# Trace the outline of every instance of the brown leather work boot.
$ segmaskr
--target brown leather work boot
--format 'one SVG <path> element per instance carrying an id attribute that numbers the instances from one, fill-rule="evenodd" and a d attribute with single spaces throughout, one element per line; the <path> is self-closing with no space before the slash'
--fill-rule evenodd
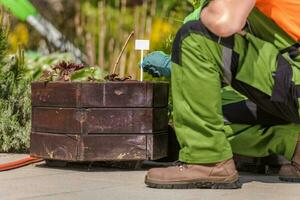
<path id="1" fill-rule="evenodd" d="M 279 179 L 283 181 L 292 182 L 300 182 L 300 137 L 299 135 L 296 148 L 291 164 L 288 164 L 281 166 L 281 168 L 279 172 Z"/>
<path id="2" fill-rule="evenodd" d="M 232 159 L 215 164 L 202 165 L 198 164 L 182 164 L 175 166 L 164 168 L 158 168 L 150 169 L 147 174 L 145 178 L 145 184 L 152 188 L 169 189 L 181 189 L 200 188 L 223 189 L 232 189 L 241 188 L 241 185 L 239 181 L 239 176 L 236 170 L 234 161 Z"/>

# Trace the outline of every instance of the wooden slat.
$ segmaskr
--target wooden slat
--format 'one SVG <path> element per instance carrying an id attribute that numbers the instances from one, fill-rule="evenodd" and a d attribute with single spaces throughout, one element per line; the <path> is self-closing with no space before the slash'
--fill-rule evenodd
<path id="1" fill-rule="evenodd" d="M 78 151 L 77 152 L 78 143 L 78 139 L 79 138 L 74 135 L 59 135 L 55 134 L 39 133 L 32 132 L 31 134 L 30 151 L 30 155 L 33 156 L 40 157 L 46 159 L 64 160 L 69 161 L 77 161 Z"/>
<path id="2" fill-rule="evenodd" d="M 169 102 L 168 103 L 169 97 L 169 84 L 164 82 L 158 82 L 152 85 L 153 89 L 153 107 L 167 107 Z"/>
<path id="3" fill-rule="evenodd" d="M 161 134 L 151 135 L 147 135 L 147 159 L 150 160 L 155 160 L 163 158 L 168 156 L 168 133 L 163 133 Z"/>
<path id="4" fill-rule="evenodd" d="M 146 142 L 146 135 L 137 135 L 95 135 L 83 136 L 82 142 L 80 147 L 82 153 L 79 160 L 83 161 L 85 160 L 92 161 L 98 161 L 113 160 L 117 161 L 124 160 L 143 160 L 147 159 Z"/>
<path id="5" fill-rule="evenodd" d="M 168 134 L 164 133 L 155 135 L 132 134 L 128 135 L 90 135 L 82 136 L 43 133 L 31 132 L 31 140 L 30 155 L 47 159 L 70 161 L 108 161 L 106 160 L 115 161 L 136 160 L 159 159 L 167 156 L 168 142 Z"/>
<path id="6" fill-rule="evenodd" d="M 134 82 L 134 83 L 126 85 L 120 87 L 119 84 L 106 84 L 106 89 L 107 93 L 106 98 L 107 98 L 106 105 L 108 107 L 112 107 L 121 105 L 121 107 L 153 107 L 153 85 L 149 83 Z"/>
<path id="7" fill-rule="evenodd" d="M 34 82 L 31 86 L 32 96 L 31 94 L 32 106 L 34 107 L 38 106 L 65 107 L 77 107 L 78 98 L 78 88 L 80 84 L 78 83 L 58 82 L 52 83 L 38 82 Z"/>
<path id="8" fill-rule="evenodd" d="M 90 109 L 87 113 L 87 127 L 86 132 L 90 134 L 91 133 L 97 134 L 98 133 L 153 133 L 158 132 L 167 131 L 168 127 L 168 122 L 167 113 L 167 109 L 138 108 L 134 109 L 122 108 L 116 109 Z M 155 120 L 157 123 L 154 127 L 154 122 Z"/>
<path id="9" fill-rule="evenodd" d="M 81 85 L 81 88 L 79 92 L 78 92 L 80 95 L 80 102 L 78 103 L 79 107 L 91 108 L 104 107 L 105 103 L 105 84 L 91 83 L 85 83 Z"/>
<path id="10" fill-rule="evenodd" d="M 138 108 L 134 109 L 124 108 L 79 109 L 67 108 L 57 108 L 35 107 L 32 110 L 32 130 L 35 132 L 68 133 L 71 134 L 90 134 L 125 133 L 142 133 L 149 134 L 166 131 L 168 130 L 168 125 L 167 108 L 158 108 L 154 109 L 150 108 Z"/>
<path id="11" fill-rule="evenodd" d="M 154 110 L 153 108 L 153 120 L 152 122 L 153 126 L 153 130 L 156 131 L 167 131 L 168 129 L 169 116 L 168 115 L 168 108 L 160 109 L 155 108 Z"/>
<path id="12" fill-rule="evenodd" d="M 168 103 L 168 83 L 159 83 L 145 82 L 130 81 L 126 82 L 116 82 L 94 83 L 88 83 L 50 82 L 46 84 L 43 82 L 36 82 L 32 83 L 32 103 L 33 107 L 46 107 L 91 108 L 96 108 L 109 107 L 113 108 L 126 107 L 130 108 L 143 107 L 167 107 Z"/>
<path id="13" fill-rule="evenodd" d="M 62 109 L 57 108 L 33 107 L 32 110 L 32 131 L 37 132 L 63 133 L 74 134 L 81 134 L 82 130 L 82 127 L 85 120 L 84 113 L 80 109 L 66 108 L 60 108 Z"/>

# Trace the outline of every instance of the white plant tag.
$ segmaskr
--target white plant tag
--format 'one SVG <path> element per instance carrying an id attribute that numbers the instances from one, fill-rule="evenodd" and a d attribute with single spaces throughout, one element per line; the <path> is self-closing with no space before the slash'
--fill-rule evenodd
<path id="1" fill-rule="evenodd" d="M 136 40 L 135 43 L 135 50 L 149 50 L 150 48 L 150 41 L 148 40 Z"/>
<path id="2" fill-rule="evenodd" d="M 136 40 L 135 43 L 135 50 L 140 50 L 141 52 L 141 59 L 140 63 L 143 63 L 144 52 L 145 50 L 149 50 L 150 48 L 150 41 L 148 40 Z M 140 77 L 140 81 L 143 82 L 143 69 L 141 65 Z"/>

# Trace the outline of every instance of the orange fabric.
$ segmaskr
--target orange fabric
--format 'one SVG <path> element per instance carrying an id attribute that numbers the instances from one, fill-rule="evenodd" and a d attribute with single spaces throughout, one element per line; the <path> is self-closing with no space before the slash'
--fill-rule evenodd
<path id="1" fill-rule="evenodd" d="M 300 0 L 257 0 L 256 5 L 257 8 L 274 21 L 285 31 L 293 38 L 298 41 L 300 41 Z"/>

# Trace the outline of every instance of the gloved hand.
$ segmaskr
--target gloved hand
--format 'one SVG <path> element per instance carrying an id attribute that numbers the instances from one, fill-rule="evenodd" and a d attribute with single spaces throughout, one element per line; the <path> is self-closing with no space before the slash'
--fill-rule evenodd
<path id="1" fill-rule="evenodd" d="M 141 65 L 143 69 L 154 77 L 162 77 L 162 76 L 166 77 L 170 77 L 171 75 L 171 57 L 168 55 L 167 55 L 161 51 L 155 51 L 146 56 L 141 64 Z"/>

